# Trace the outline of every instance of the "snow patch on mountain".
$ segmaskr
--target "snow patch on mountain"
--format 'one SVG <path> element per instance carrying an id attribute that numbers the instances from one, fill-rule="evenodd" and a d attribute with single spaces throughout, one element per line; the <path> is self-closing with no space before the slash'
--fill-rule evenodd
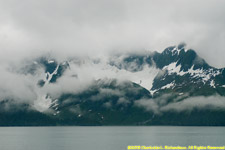
<path id="1" fill-rule="evenodd" d="M 177 62 L 174 62 L 166 66 L 164 66 L 163 70 L 167 70 L 169 75 L 170 75 L 174 73 L 176 73 L 178 75 L 182 76 L 188 72 L 185 72 L 181 71 L 181 65 L 178 65 L 177 67 Z"/>
<path id="2" fill-rule="evenodd" d="M 214 77 L 220 74 L 220 71 L 218 70 L 214 71 L 213 69 L 205 70 L 203 68 L 194 70 L 193 67 L 194 69 L 194 65 L 188 70 L 188 74 L 189 72 L 191 76 L 195 78 L 202 78 L 202 80 L 204 84 L 212 78 L 210 77 Z M 214 88 L 214 81 L 209 84 L 212 85 Z"/>
<path id="3" fill-rule="evenodd" d="M 160 88 L 163 89 L 167 89 L 173 87 L 175 85 L 173 81 L 172 83 L 170 83 Z"/>
<path id="4" fill-rule="evenodd" d="M 212 78 L 210 77 L 214 77 L 220 74 L 221 72 L 218 70 L 208 69 L 210 70 L 204 70 L 203 68 L 195 69 L 194 70 L 194 65 L 192 65 L 192 67 L 186 71 L 181 70 L 181 65 L 177 65 L 177 62 L 174 62 L 168 65 L 163 67 L 163 70 L 167 70 L 168 71 L 168 75 L 174 74 L 175 73 L 180 76 L 182 76 L 186 74 L 191 74 L 189 75 L 193 77 L 194 78 L 201 78 L 204 84 Z M 211 85 L 214 87 L 213 85 L 214 85 L 212 81 Z"/>
<path id="5" fill-rule="evenodd" d="M 133 72 L 123 71 L 121 72 L 126 72 L 127 75 L 132 82 L 136 83 L 145 88 L 148 90 L 150 90 L 152 87 L 153 81 L 156 76 L 157 75 L 159 70 L 153 67 L 151 67 L 145 66 L 143 70 L 137 72 Z M 119 74 L 122 75 L 122 74 L 123 73 Z"/>
<path id="6" fill-rule="evenodd" d="M 50 63 L 54 63 L 56 61 L 52 60 L 48 60 L 49 65 Z"/>
<path id="7" fill-rule="evenodd" d="M 185 45 L 183 45 L 180 49 L 179 46 L 175 46 L 171 51 L 172 52 L 172 56 L 177 55 L 179 55 L 182 49 L 185 51 L 183 52 L 187 52 L 189 50 L 185 48 Z"/>
<path id="8" fill-rule="evenodd" d="M 157 89 L 155 90 L 150 90 L 150 94 L 153 95 L 155 95 L 153 94 L 159 90 Z"/>
<path id="9" fill-rule="evenodd" d="M 57 66 L 53 72 L 54 73 L 51 73 L 47 72 L 46 75 L 46 79 L 44 81 L 47 83 L 49 83 L 51 80 L 54 74 L 55 75 L 56 75 L 59 67 L 59 65 L 57 65 Z"/>
<path id="10" fill-rule="evenodd" d="M 177 54 L 178 56 L 181 50 L 176 47 L 174 47 L 174 49 L 170 52 L 172 52 L 172 56 L 176 55 Z"/>
<path id="11" fill-rule="evenodd" d="M 215 85 L 215 81 L 213 80 L 211 80 L 210 85 L 211 87 L 216 88 Z"/>

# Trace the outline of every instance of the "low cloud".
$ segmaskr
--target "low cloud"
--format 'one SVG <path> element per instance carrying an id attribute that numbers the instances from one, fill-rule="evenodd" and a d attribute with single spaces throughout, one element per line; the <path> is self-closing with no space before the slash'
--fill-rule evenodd
<path id="1" fill-rule="evenodd" d="M 169 111 L 181 112 L 185 111 L 190 112 L 195 109 L 204 110 L 216 110 L 225 109 L 225 98 L 221 96 L 217 95 L 218 96 L 208 96 L 210 97 L 199 96 L 195 97 L 187 98 L 181 101 L 177 101 L 175 100 L 168 102 L 169 95 L 168 95 L 155 99 L 140 99 L 142 100 L 135 101 L 135 106 L 138 107 L 144 108 L 146 111 L 150 111 L 156 113 L 156 114 L 165 113 Z"/>
<path id="2" fill-rule="evenodd" d="M 36 90 L 34 88 L 36 84 L 35 81 L 37 82 L 38 81 L 36 77 L 31 75 L 17 74 L 19 73 L 9 71 L 7 67 L 0 67 L 1 74 L 0 83 L 1 81 L 0 92 L 0 98 L 1 100 L 8 99 L 14 99 L 19 102 L 19 101 L 23 101 L 28 102 L 35 98 L 37 95 L 32 91 Z"/>
<path id="3" fill-rule="evenodd" d="M 225 109 L 225 98 L 221 96 L 208 96 L 210 97 L 198 96 L 200 97 L 196 97 L 188 98 L 182 101 L 174 103 L 172 103 L 162 107 L 160 110 L 163 112 L 166 111 L 170 111 L 170 110 L 179 112 L 184 111 L 192 111 L 194 109 L 208 109 L 212 110 Z"/>
<path id="4" fill-rule="evenodd" d="M 158 114 L 160 112 L 159 107 L 159 105 L 151 99 L 140 99 L 142 100 L 135 101 L 134 105 L 138 107 L 144 108 L 146 111 L 150 111 L 155 113 Z"/>

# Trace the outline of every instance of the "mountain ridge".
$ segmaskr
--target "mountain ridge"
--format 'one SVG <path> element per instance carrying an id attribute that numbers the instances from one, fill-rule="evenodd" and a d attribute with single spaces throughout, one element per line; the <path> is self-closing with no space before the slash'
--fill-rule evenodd
<path id="1" fill-rule="evenodd" d="M 171 46 L 167 48 L 161 53 L 155 52 L 151 53 L 118 55 L 110 56 L 107 60 L 97 59 L 83 59 L 81 58 L 71 59 L 67 61 L 59 62 L 53 58 L 45 57 L 40 57 L 35 60 L 23 70 L 22 74 L 30 74 L 37 77 L 36 88 L 41 94 L 37 100 L 30 104 L 23 103 L 17 106 L 24 108 L 14 112 L 0 111 L 0 118 L 3 118 L 0 125 L 98 125 L 225 125 L 224 117 L 225 113 L 225 72 L 224 68 L 218 69 L 211 66 L 192 49 L 186 49 L 184 42 L 176 46 Z M 1 101 L 0 106 L 4 111 L 6 107 L 16 107 L 14 99 L 10 100 L 5 99 Z M 41 76 L 37 76 L 37 70 L 42 71 Z M 60 93 L 54 94 L 54 91 L 59 88 Z M 31 119 L 32 115 L 37 117 L 37 120 Z M 14 116 L 19 116 L 20 121 Z M 67 90 L 67 86 L 72 87 Z"/>

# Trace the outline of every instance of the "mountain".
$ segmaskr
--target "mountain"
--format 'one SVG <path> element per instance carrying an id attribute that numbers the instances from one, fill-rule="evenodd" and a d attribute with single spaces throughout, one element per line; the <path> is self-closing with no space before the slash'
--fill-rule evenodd
<path id="1" fill-rule="evenodd" d="M 33 60 L 27 61 L 25 66 L 19 68 L 16 73 L 21 74 L 26 77 L 33 76 L 35 85 L 32 89 L 36 96 L 34 101 L 28 103 L 22 100 L 19 104 L 16 98 L 5 98 L 0 101 L 0 126 L 7 126 L 42 125 L 221 125 L 225 125 L 225 72 L 224 68 L 220 69 L 211 66 L 192 49 L 186 49 L 186 45 L 182 43 L 177 46 L 172 46 L 165 49 L 162 53 L 152 52 L 117 54 L 102 58 L 78 57 L 72 57 L 65 61 L 59 62 L 54 58 L 44 56 Z"/>
<path id="2" fill-rule="evenodd" d="M 137 72 L 143 70 L 144 65 L 148 65 L 149 67 L 154 66 L 160 70 L 157 75 L 154 79 L 152 87 L 148 90 L 156 97 L 166 92 L 169 93 L 171 92 L 181 94 L 188 93 L 192 96 L 196 96 L 201 95 L 208 96 L 214 94 L 218 94 L 224 97 L 225 91 L 225 71 L 223 67 L 223 69 L 219 69 L 212 67 L 205 62 L 205 60 L 198 56 L 196 52 L 192 49 L 186 50 L 185 48 L 185 44 L 181 44 L 179 45 L 166 48 L 162 53 L 155 52 L 154 54 L 150 55 L 132 55 L 124 58 L 119 64 L 111 63 L 120 69 L 124 69 L 130 71 Z"/>

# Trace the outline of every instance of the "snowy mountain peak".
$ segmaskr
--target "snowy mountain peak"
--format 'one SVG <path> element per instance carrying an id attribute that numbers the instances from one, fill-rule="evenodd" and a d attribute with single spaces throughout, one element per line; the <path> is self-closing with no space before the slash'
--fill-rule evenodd
<path id="1" fill-rule="evenodd" d="M 42 90 L 57 85 L 59 88 L 63 83 L 63 86 L 72 86 L 69 84 L 77 84 L 79 88 L 92 84 L 93 81 L 98 80 L 115 79 L 119 81 L 128 81 L 136 84 L 149 91 L 150 95 L 154 95 L 156 97 L 164 93 L 179 93 L 201 95 L 206 95 L 207 91 L 211 91 L 207 94 L 215 94 L 224 95 L 225 85 L 225 73 L 224 69 L 217 69 L 208 65 L 201 57 L 199 57 L 195 51 L 190 49 L 186 51 L 185 44 L 180 44 L 177 46 L 172 46 L 167 48 L 161 53 L 156 52 L 152 53 L 151 52 L 126 54 L 116 55 L 103 58 L 91 58 L 87 57 L 83 58 L 75 58 L 59 62 L 56 59 L 48 57 L 41 57 L 33 61 L 29 67 L 25 67 L 31 74 L 35 76 L 35 69 L 40 69 L 41 67 L 42 72 L 37 81 L 38 88 Z M 37 96 L 42 97 L 49 94 L 48 92 L 42 92 Z M 68 85 L 64 85 L 63 81 L 67 81 Z"/>

